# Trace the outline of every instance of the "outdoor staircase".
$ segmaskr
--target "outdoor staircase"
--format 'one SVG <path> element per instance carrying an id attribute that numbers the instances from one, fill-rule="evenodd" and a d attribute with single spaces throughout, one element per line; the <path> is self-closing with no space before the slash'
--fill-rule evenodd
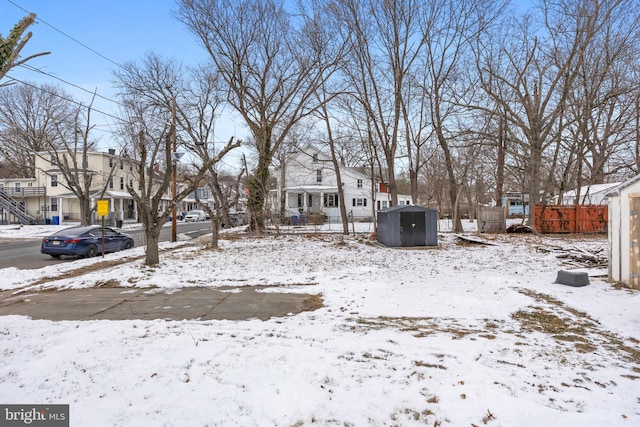
<path id="1" fill-rule="evenodd" d="M 21 204 L 13 198 L 7 194 L 3 189 L 0 189 L 0 207 L 18 219 L 21 223 L 26 224 L 37 224 L 37 218 L 33 215 Z"/>

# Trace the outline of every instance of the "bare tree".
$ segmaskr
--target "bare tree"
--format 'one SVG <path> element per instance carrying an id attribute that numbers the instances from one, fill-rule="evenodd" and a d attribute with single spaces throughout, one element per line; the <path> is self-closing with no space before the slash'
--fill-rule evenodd
<path id="1" fill-rule="evenodd" d="M 72 100 L 71 96 L 58 86 L 47 84 L 39 85 L 27 83 L 7 86 L 0 88 L 0 154 L 17 172 L 19 177 L 35 177 L 35 159 L 33 153 L 55 149 L 64 147 L 64 143 L 73 141 L 75 124 L 74 119 L 78 111 Z"/>
<path id="2" fill-rule="evenodd" d="M 415 0 L 405 1 L 396 0 L 392 1 L 372 0 L 363 1 L 349 0 L 337 1 L 337 14 L 342 23 L 340 27 L 344 39 L 349 41 L 352 45 L 345 59 L 342 72 L 346 77 L 353 96 L 362 106 L 373 133 L 367 139 L 376 141 L 382 151 L 392 204 L 397 204 L 398 200 L 395 179 L 396 158 L 400 141 L 409 137 L 406 128 L 413 128 L 412 124 L 405 122 L 413 116 L 406 111 L 412 106 L 406 96 L 406 86 L 425 41 L 421 11 L 423 3 Z"/>
<path id="3" fill-rule="evenodd" d="M 122 135 L 137 143 L 131 149 L 131 154 L 138 164 L 138 189 L 128 184 L 127 189 L 137 204 L 147 239 L 146 264 L 153 265 L 159 262 L 158 239 L 165 222 L 181 201 L 197 188 L 203 178 L 225 154 L 241 144 L 231 139 L 224 148 L 211 156 L 205 145 L 212 132 L 217 104 L 207 86 L 212 82 L 202 81 L 198 70 L 186 71 L 175 60 L 166 60 L 155 54 L 151 53 L 144 57 L 141 63 L 128 63 L 115 73 L 117 87 L 121 88 L 120 96 L 125 107 Z M 177 163 L 174 147 L 179 146 L 198 154 L 198 160 L 190 165 L 191 174 L 181 174 L 188 181 L 181 191 L 171 195 L 169 203 L 164 203 Z"/>
<path id="4" fill-rule="evenodd" d="M 51 52 L 44 52 L 32 55 L 25 58 L 20 59 L 20 53 L 32 36 L 31 32 L 24 34 L 27 29 L 35 22 L 36 16 L 33 12 L 31 14 L 19 21 L 10 32 L 8 37 L 4 39 L 0 33 L 0 82 L 12 68 L 19 66 L 36 57 L 49 54 Z M 4 84 L 0 83 L 0 87 Z"/>
<path id="5" fill-rule="evenodd" d="M 634 97 L 638 87 L 637 82 L 630 79 L 633 74 L 633 67 L 627 58 L 636 58 L 639 52 L 640 30 L 638 22 L 634 17 L 636 13 L 636 3 L 622 2 L 619 8 L 610 15 L 610 25 L 603 26 L 602 30 L 594 36 L 592 41 L 580 54 L 583 58 L 580 62 L 575 83 L 569 95 L 568 107 L 566 113 L 569 119 L 567 126 L 568 145 L 573 148 L 569 157 L 576 160 L 566 167 L 574 178 L 571 182 L 577 190 L 576 199 L 581 200 L 580 188 L 584 185 L 600 184 L 605 182 L 607 176 L 616 174 L 625 164 L 616 164 L 615 155 L 634 138 L 633 123 Z"/>
<path id="6" fill-rule="evenodd" d="M 526 176 L 530 207 L 539 203 L 544 182 L 549 182 L 551 176 L 548 171 L 544 175 L 545 153 L 557 142 L 567 123 L 561 120 L 567 110 L 569 95 L 585 59 L 582 54 L 592 42 L 595 36 L 608 26 L 613 12 L 619 7 L 622 0 L 611 1 L 573 0 L 548 1 L 543 0 L 540 11 L 543 22 L 537 33 L 535 23 L 525 17 L 503 40 L 497 50 L 493 40 L 488 44 L 481 41 L 476 49 L 477 61 L 482 87 L 492 99 L 505 113 L 505 120 L 511 130 L 519 135 L 513 140 L 524 142 L 521 152 L 526 162 Z M 529 209 L 529 220 L 532 221 L 533 209 Z"/>
<path id="7" fill-rule="evenodd" d="M 64 179 L 58 181 L 59 185 L 65 187 L 77 197 L 80 205 L 81 225 L 89 225 L 92 221 L 92 212 L 96 207 L 91 206 L 92 192 L 99 190 L 99 199 L 103 197 L 107 189 L 110 177 L 115 169 L 115 163 L 109 172 L 109 176 L 101 182 L 94 182 L 94 178 L 101 172 L 89 170 L 88 153 L 96 150 L 98 140 L 91 138 L 90 132 L 94 127 L 91 123 L 92 103 L 86 107 L 79 105 L 76 109 L 73 119 L 74 125 L 71 129 L 67 126 L 55 125 L 58 137 L 55 141 L 45 141 L 45 156 L 39 151 L 36 155 L 55 164 L 56 172 L 60 173 Z"/>
<path id="8" fill-rule="evenodd" d="M 459 125 L 465 121 L 464 117 L 468 112 L 468 103 L 463 101 L 472 84 L 465 85 L 464 75 L 468 73 L 469 66 L 468 59 L 472 43 L 491 30 L 503 8 L 503 2 L 469 0 L 459 1 L 439 1 L 429 8 L 425 20 L 429 25 L 426 29 L 427 38 L 426 45 L 426 53 L 423 64 L 426 74 L 426 84 L 423 88 L 425 97 L 429 100 L 430 116 L 434 135 L 443 153 L 447 176 L 454 232 L 459 232 L 463 230 L 458 209 L 458 203 L 461 191 L 461 183 L 466 177 L 458 177 L 455 170 L 456 158 L 456 144 L 464 144 L 462 136 L 466 133 L 464 127 Z"/>
<path id="9" fill-rule="evenodd" d="M 216 66 L 216 72 L 220 74 L 229 88 L 228 102 L 243 118 L 252 134 L 258 156 L 257 164 L 248 180 L 249 192 L 248 208 L 251 214 L 252 227 L 256 230 L 264 230 L 263 211 L 268 192 L 269 170 L 273 157 L 293 126 L 302 119 L 310 115 L 317 107 L 314 96 L 315 89 L 326 75 L 322 72 L 327 65 L 323 56 L 319 56 L 316 50 L 308 48 L 308 40 L 304 25 L 298 24 L 295 16 L 286 11 L 283 0 L 180 0 L 179 4 L 178 17 L 202 42 Z"/>

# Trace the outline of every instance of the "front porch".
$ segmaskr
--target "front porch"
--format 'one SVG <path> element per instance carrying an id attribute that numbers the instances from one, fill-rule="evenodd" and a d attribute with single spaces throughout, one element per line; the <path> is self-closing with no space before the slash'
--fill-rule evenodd
<path id="1" fill-rule="evenodd" d="M 329 186 L 296 186 L 283 188 L 284 194 L 284 200 L 285 204 L 284 209 L 285 217 L 289 219 L 292 223 L 305 223 L 309 221 L 318 222 L 319 218 L 325 218 L 330 219 L 335 217 L 340 218 L 339 200 L 337 187 Z"/>

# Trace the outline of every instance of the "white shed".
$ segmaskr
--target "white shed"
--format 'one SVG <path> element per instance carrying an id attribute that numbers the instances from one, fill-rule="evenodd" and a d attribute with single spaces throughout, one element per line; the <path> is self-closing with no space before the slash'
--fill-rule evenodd
<path id="1" fill-rule="evenodd" d="M 609 279 L 616 282 L 622 282 L 635 289 L 640 289 L 640 174 L 615 188 L 608 194 L 609 200 L 608 209 L 609 221 L 608 228 L 609 254 Z"/>

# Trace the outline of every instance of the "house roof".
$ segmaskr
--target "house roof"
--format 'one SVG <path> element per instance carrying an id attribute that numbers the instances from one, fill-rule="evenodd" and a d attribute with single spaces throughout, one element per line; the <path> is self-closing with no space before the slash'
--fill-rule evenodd
<path id="1" fill-rule="evenodd" d="M 592 195 L 610 190 L 611 189 L 620 185 L 620 182 L 614 182 L 616 183 L 599 184 L 587 185 L 580 187 L 580 194 L 583 196 L 587 194 Z M 567 191 L 563 193 L 563 197 L 575 197 L 577 193 L 577 190 L 573 190 Z"/>
<path id="2" fill-rule="evenodd" d="M 640 180 L 640 175 L 637 175 L 618 185 L 605 195 L 607 197 L 619 196 L 620 195 L 620 191 L 635 183 Z"/>
<path id="3" fill-rule="evenodd" d="M 323 192 L 337 192 L 338 190 L 337 186 L 330 186 L 308 185 L 303 185 L 299 186 L 288 186 L 284 188 L 284 191 L 294 191 L 314 193 Z"/>
<path id="4" fill-rule="evenodd" d="M 127 192 L 107 190 L 103 196 L 108 197 L 119 199 L 132 199 L 132 196 Z M 59 197 L 65 199 L 73 199 L 77 198 L 76 194 L 72 192 L 67 193 L 63 193 L 52 197 Z M 98 190 L 90 192 L 90 198 L 94 198 L 99 196 L 102 190 Z"/>

